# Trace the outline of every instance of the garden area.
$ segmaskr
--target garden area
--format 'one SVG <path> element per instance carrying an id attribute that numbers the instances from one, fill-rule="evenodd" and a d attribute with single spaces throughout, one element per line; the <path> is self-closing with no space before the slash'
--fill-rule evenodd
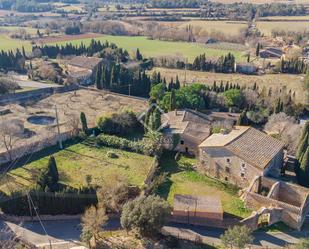
<path id="1" fill-rule="evenodd" d="M 175 154 L 171 152 L 165 152 L 163 155 L 160 163 L 161 167 L 161 173 L 167 172 L 167 179 L 158 189 L 157 193 L 168 201 L 173 206 L 173 199 L 175 194 L 179 194 L 201 196 L 209 195 L 222 197 L 221 198 L 224 213 L 242 218 L 248 217 L 251 213 L 251 210 L 246 209 L 243 202 L 238 197 L 238 188 L 232 185 L 227 184 L 211 178 L 194 171 L 194 166 L 197 162 L 197 159 L 187 157 L 183 155 L 176 161 L 174 158 Z"/>
<path id="2" fill-rule="evenodd" d="M 59 182 L 63 184 L 76 188 L 87 186 L 87 179 L 91 179 L 91 184 L 101 186 L 106 183 L 113 184 L 112 181 L 125 179 L 132 185 L 142 187 L 149 171 L 152 165 L 153 158 L 152 157 L 125 151 L 101 146 L 97 147 L 89 139 L 83 142 L 69 145 L 60 151 L 52 151 L 54 155 L 59 173 Z M 46 168 L 49 158 L 48 150 L 42 156 L 38 155 L 34 156 L 34 160 L 22 167 L 10 171 L 0 182 L 0 190 L 8 193 L 14 190 L 23 190 L 33 188 L 41 171 Z"/>

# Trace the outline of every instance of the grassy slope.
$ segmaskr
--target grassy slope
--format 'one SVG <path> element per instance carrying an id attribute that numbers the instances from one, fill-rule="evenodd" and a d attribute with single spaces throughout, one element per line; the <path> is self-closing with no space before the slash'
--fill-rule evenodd
<path id="1" fill-rule="evenodd" d="M 194 43 L 178 42 L 174 42 L 154 40 L 150 40 L 145 37 L 139 37 L 117 36 L 111 36 L 107 35 L 103 37 L 95 40 L 107 41 L 107 40 L 116 44 L 120 47 L 126 49 L 130 52 L 135 52 L 138 47 L 146 57 L 153 57 L 175 55 L 180 55 L 186 57 L 191 61 L 197 56 L 201 54 L 206 53 L 208 57 L 218 57 L 222 55 L 226 55 L 227 53 L 232 52 L 236 57 L 238 61 L 245 60 L 240 51 L 226 50 L 219 49 L 207 48 L 201 44 Z M 89 44 L 92 39 L 84 39 L 82 40 L 76 40 L 71 42 L 74 44 L 79 44 L 82 42 L 85 44 Z M 61 42 L 57 44 L 64 44 L 67 42 Z"/>
<path id="2" fill-rule="evenodd" d="M 116 177 L 120 177 L 127 178 L 130 183 L 138 186 L 142 186 L 152 164 L 152 158 L 147 156 L 115 149 L 103 147 L 99 148 L 89 146 L 83 143 L 79 143 L 68 147 L 61 151 L 56 152 L 54 155 L 56 159 L 60 177 L 60 181 L 71 186 L 78 187 L 86 184 L 85 177 L 87 175 L 92 175 L 92 183 L 100 185 L 104 182 Z M 5 178 L 0 185 L 0 189 L 6 191 L 33 186 L 40 171 L 46 167 L 49 156 L 45 156 L 28 164 L 24 167 L 16 169 L 8 173 L 7 177 L 10 182 L 9 186 L 3 185 Z M 107 156 L 107 151 L 112 151 L 117 154 L 120 158 L 112 159 Z"/>
<path id="3" fill-rule="evenodd" d="M 182 156 L 179 161 L 175 162 L 173 153 L 165 153 L 161 162 L 162 172 L 168 172 L 168 181 L 161 186 L 158 191 L 158 194 L 167 199 L 170 204 L 173 205 L 173 198 L 175 194 L 186 194 L 200 196 L 207 195 L 220 196 L 222 201 L 224 212 L 241 217 L 246 217 L 252 212 L 244 207 L 243 202 L 238 197 L 238 190 L 236 187 L 220 182 L 216 180 L 200 174 L 195 171 L 193 171 L 192 166 L 196 163 L 196 159 L 193 159 Z"/>

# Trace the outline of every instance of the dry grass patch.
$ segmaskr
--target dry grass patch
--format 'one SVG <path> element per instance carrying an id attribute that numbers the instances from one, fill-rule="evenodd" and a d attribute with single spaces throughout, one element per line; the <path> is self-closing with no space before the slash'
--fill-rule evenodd
<path id="1" fill-rule="evenodd" d="M 259 75 L 228 74 L 208 72 L 192 71 L 187 71 L 186 75 L 187 79 L 187 83 L 200 83 L 212 86 L 215 80 L 219 84 L 221 80 L 224 82 L 237 83 L 241 85 L 252 86 L 256 82 L 260 89 L 264 87 L 269 88 L 269 87 L 281 89 L 285 88 L 289 90 L 295 91 L 296 95 L 296 100 L 304 104 L 306 100 L 306 94 L 303 88 L 303 82 L 302 76 L 298 75 L 286 74 L 267 74 L 259 76 Z M 164 77 L 168 80 L 173 77 L 175 79 L 176 75 L 178 75 L 180 81 L 184 83 L 185 75 L 185 71 L 176 69 L 154 68 L 153 70 L 161 73 L 162 77 Z"/>

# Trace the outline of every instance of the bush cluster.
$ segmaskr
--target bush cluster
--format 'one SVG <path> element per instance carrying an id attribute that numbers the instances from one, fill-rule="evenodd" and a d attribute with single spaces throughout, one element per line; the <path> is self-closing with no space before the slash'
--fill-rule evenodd
<path id="1" fill-rule="evenodd" d="M 111 135 L 102 134 L 97 137 L 96 138 L 96 144 L 99 146 L 104 146 L 123 150 L 131 152 L 133 152 L 146 155 L 154 155 L 156 152 L 156 147 L 155 149 L 154 144 L 150 143 L 147 139 L 144 139 L 140 141 L 133 141 L 123 138 L 112 135 Z"/>

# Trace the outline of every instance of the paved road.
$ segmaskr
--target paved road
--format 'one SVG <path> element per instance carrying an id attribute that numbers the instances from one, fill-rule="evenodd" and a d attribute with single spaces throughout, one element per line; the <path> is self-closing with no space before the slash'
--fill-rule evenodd
<path id="1" fill-rule="evenodd" d="M 43 223 L 49 236 L 46 236 L 39 222 L 26 222 L 20 225 L 8 222 L 0 222 L 0 229 L 6 226 L 23 238 L 39 247 L 49 246 L 50 242 L 54 248 L 68 248 L 73 245 L 78 244 L 81 232 L 80 222 L 79 218 L 74 220 L 58 221 L 44 221 Z M 162 229 L 165 231 L 177 237 L 184 239 L 195 239 L 197 235 L 201 236 L 205 242 L 211 245 L 217 245 L 221 244 L 220 237 L 224 232 L 224 229 L 207 228 L 203 227 L 174 224 L 170 224 Z M 302 232 L 275 232 L 277 233 L 256 232 L 253 234 L 255 238 L 252 248 L 279 248 L 284 246 L 289 243 L 298 243 L 300 238 L 309 237 L 309 223 Z M 106 228 L 108 230 L 117 230 L 120 226 L 119 218 L 112 218 Z"/>
<path id="2" fill-rule="evenodd" d="M 39 222 L 25 222 L 19 225 L 9 222 L 0 222 L 0 229 L 5 227 L 9 227 L 12 231 L 25 240 L 30 242 L 36 246 L 39 247 L 49 246 L 49 243 L 51 243 L 53 247 L 64 248 L 69 248 L 68 246 L 76 245 L 80 242 L 81 228 L 79 219 L 73 219 L 75 220 L 52 221 L 42 221 L 48 235 L 47 237 L 42 227 Z M 107 226 L 107 230 L 115 230 L 119 228 L 120 224 L 119 219 L 111 218 Z"/>
<path id="3" fill-rule="evenodd" d="M 45 88 L 56 87 L 58 87 L 62 85 L 52 84 L 45 83 L 34 81 L 32 81 L 28 79 L 28 76 L 24 75 L 12 75 L 12 78 L 17 82 L 19 86 L 23 88 L 24 87 L 28 87 L 41 89 Z"/>
<path id="4" fill-rule="evenodd" d="M 283 247 L 288 244 L 293 244 L 298 243 L 301 238 L 309 237 L 309 227 L 305 226 L 305 228 L 300 232 L 295 231 L 291 232 L 257 232 L 253 233 L 254 238 L 255 238 L 253 243 L 252 248 L 267 248 L 265 247 L 274 248 L 279 248 Z M 224 232 L 224 229 L 208 228 L 195 226 L 175 224 L 175 223 L 164 227 L 163 229 L 166 233 L 174 235 L 176 237 L 187 239 L 193 238 L 193 240 L 198 236 L 202 238 L 205 242 L 211 245 L 217 245 L 221 244 L 220 237 Z"/>

